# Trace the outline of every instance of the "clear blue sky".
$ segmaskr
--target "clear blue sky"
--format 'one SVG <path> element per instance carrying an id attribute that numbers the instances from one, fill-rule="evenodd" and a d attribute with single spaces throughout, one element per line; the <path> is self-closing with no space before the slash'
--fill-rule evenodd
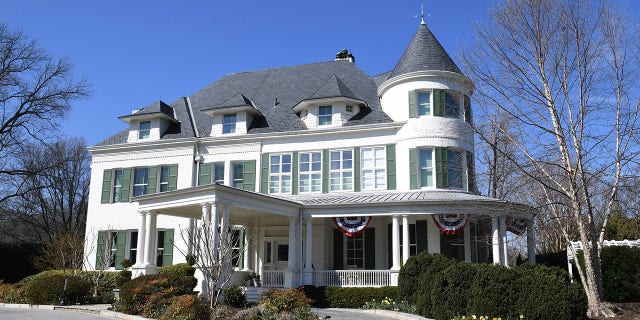
<path id="1" fill-rule="evenodd" d="M 68 56 L 74 64 L 74 73 L 77 78 L 85 78 L 92 86 L 92 94 L 87 100 L 75 102 L 62 130 L 68 136 L 84 136 L 91 146 L 127 127 L 118 117 L 159 100 L 170 103 L 183 96 L 189 95 L 229 73 L 333 60 L 338 51 L 347 48 L 356 56 L 356 64 L 368 74 L 375 75 L 392 69 L 420 23 L 420 0 L 321 0 L 317 1 L 293 0 L 254 1 L 228 0 L 188 1 L 168 0 L 144 1 L 130 0 L 88 1 L 78 0 L 2 0 L 0 19 L 12 29 L 20 29 L 55 56 Z M 426 23 L 457 63 L 457 46 L 469 41 L 473 31 L 472 22 L 488 18 L 490 0 L 456 0 L 442 1 L 426 0 L 425 5 Z M 640 10 L 640 1 L 625 0 L 632 10 Z"/>

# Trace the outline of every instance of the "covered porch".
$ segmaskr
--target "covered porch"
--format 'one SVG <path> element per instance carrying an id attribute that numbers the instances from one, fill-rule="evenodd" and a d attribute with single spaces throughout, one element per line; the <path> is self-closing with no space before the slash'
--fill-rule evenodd
<path id="1" fill-rule="evenodd" d="M 535 261 L 535 237 L 531 223 L 533 216 L 531 209 L 525 206 L 459 192 L 418 191 L 414 192 L 389 192 L 330 195 L 326 194 L 302 196 L 274 196 L 251 192 L 221 185 L 211 185 L 139 197 L 133 200 L 139 203 L 140 222 L 138 244 L 138 263 L 134 267 L 135 275 L 155 273 L 157 268 L 153 265 L 155 222 L 157 215 L 171 215 L 192 218 L 191 229 L 202 228 L 208 224 L 218 227 L 209 229 L 213 255 L 222 261 L 225 250 L 220 249 L 221 239 L 231 238 L 230 228 L 243 231 L 238 233 L 237 257 L 229 270 L 236 270 L 235 283 L 241 285 L 245 275 L 256 273 L 263 287 L 295 287 L 301 285 L 356 287 L 397 286 L 399 270 L 409 257 L 419 252 L 440 253 L 470 262 L 490 262 L 507 265 L 507 230 L 511 221 L 520 221 L 520 226 L 526 231 L 529 261 Z M 338 227 L 336 220 L 344 217 L 367 217 L 369 222 L 361 231 L 350 236 Z M 458 230 L 449 232 L 436 220 L 443 215 L 457 215 L 468 217 Z M 192 241 L 187 244 L 190 253 L 201 243 Z"/>

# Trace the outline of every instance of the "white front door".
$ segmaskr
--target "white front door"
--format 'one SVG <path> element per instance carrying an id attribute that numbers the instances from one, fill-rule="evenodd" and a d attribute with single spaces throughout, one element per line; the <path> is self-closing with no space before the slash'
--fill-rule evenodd
<path id="1" fill-rule="evenodd" d="M 264 240 L 263 253 L 263 268 L 266 270 L 286 270 L 288 266 L 288 258 L 289 250 L 288 239 L 284 238 L 273 238 Z"/>

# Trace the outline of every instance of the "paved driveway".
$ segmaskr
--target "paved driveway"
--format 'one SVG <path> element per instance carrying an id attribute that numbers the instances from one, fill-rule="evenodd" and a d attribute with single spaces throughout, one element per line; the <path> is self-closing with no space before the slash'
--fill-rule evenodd
<path id="1" fill-rule="evenodd" d="M 0 320 L 46 320 L 100 320 L 111 319 L 106 317 L 95 314 L 79 312 L 56 310 L 39 309 L 17 308 L 0 308 Z"/>

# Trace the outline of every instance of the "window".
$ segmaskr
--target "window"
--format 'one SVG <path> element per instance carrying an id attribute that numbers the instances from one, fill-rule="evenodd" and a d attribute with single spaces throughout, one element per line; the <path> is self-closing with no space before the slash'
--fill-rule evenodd
<path id="1" fill-rule="evenodd" d="M 237 267 L 242 268 L 244 265 L 243 261 L 244 259 L 244 229 L 235 227 L 230 230 L 231 242 L 231 262 L 233 267 Z"/>
<path id="2" fill-rule="evenodd" d="M 453 150 L 449 149 L 447 152 L 447 170 L 449 187 L 463 189 L 462 162 L 463 153 L 458 150 Z"/>
<path id="3" fill-rule="evenodd" d="M 319 106 L 318 119 L 318 125 L 331 125 L 332 123 L 332 106 Z"/>
<path id="4" fill-rule="evenodd" d="M 122 198 L 122 188 L 123 170 L 121 169 L 115 169 L 114 172 L 113 195 L 112 201 L 115 202 L 120 202 Z"/>
<path id="5" fill-rule="evenodd" d="M 150 138 L 151 122 L 149 121 L 139 122 L 139 134 L 138 138 L 141 139 L 148 139 Z"/>
<path id="6" fill-rule="evenodd" d="M 170 191 L 169 190 L 169 167 L 167 166 L 161 166 L 160 169 L 160 192 Z"/>
<path id="7" fill-rule="evenodd" d="M 213 183 L 224 184 L 224 163 L 214 163 L 213 166 Z"/>
<path id="8" fill-rule="evenodd" d="M 322 192 L 322 157 L 320 152 L 308 152 L 299 154 L 299 193 L 312 192 Z"/>
<path id="9" fill-rule="evenodd" d="M 130 232 L 129 253 L 129 258 L 132 262 L 134 264 L 136 263 L 137 257 L 137 244 L 138 232 L 136 231 L 132 231 Z"/>
<path id="10" fill-rule="evenodd" d="M 292 168 L 291 155 L 289 154 L 284 154 L 280 155 L 270 155 L 270 171 L 269 182 L 269 193 L 291 193 L 291 166 Z"/>
<path id="11" fill-rule="evenodd" d="M 420 183 L 420 187 L 434 187 L 434 181 L 433 153 L 433 149 L 421 149 L 419 155 L 419 169 Z"/>
<path id="12" fill-rule="evenodd" d="M 134 171 L 134 185 L 133 196 L 138 196 L 147 194 L 148 182 L 148 178 L 149 168 L 136 168 Z"/>
<path id="13" fill-rule="evenodd" d="M 445 115 L 446 117 L 455 118 L 459 118 L 460 116 L 460 101 L 459 97 L 455 94 L 447 91 L 445 95 Z"/>
<path id="14" fill-rule="evenodd" d="M 365 260 L 364 257 L 364 233 L 362 233 L 357 235 L 349 237 L 346 237 L 346 259 L 347 269 L 363 269 Z"/>
<path id="15" fill-rule="evenodd" d="M 241 189 L 243 188 L 243 176 L 244 168 L 243 163 L 233 163 L 232 166 L 232 183 L 233 187 Z"/>
<path id="16" fill-rule="evenodd" d="M 160 267 L 163 266 L 164 250 L 165 236 L 165 232 L 163 231 L 158 231 L 157 234 L 157 247 L 156 262 L 156 266 Z"/>
<path id="17" fill-rule="evenodd" d="M 417 94 L 418 114 L 419 116 L 430 115 L 431 113 L 431 92 L 423 91 L 419 91 L 415 93 Z"/>
<path id="18" fill-rule="evenodd" d="M 277 246 L 277 261 L 280 262 L 287 262 L 288 260 L 289 247 L 288 244 L 284 244 L 278 243 Z"/>
<path id="19" fill-rule="evenodd" d="M 337 151 L 330 151 L 330 191 L 349 191 L 353 189 L 353 154 L 352 150 L 341 150 Z"/>
<path id="20" fill-rule="evenodd" d="M 272 260 L 272 244 L 270 241 L 266 241 L 265 243 L 264 254 L 264 264 L 271 264 Z"/>
<path id="21" fill-rule="evenodd" d="M 353 113 L 353 106 L 351 105 L 347 105 L 345 109 L 346 112 L 349 113 Z"/>
<path id="22" fill-rule="evenodd" d="M 416 229 L 416 225 L 414 224 L 409 224 L 409 250 L 410 256 L 413 256 L 417 254 L 417 250 Z M 403 232 L 399 232 L 400 240 L 400 252 L 403 252 Z M 399 229 L 402 230 L 402 224 Z"/>
<path id="23" fill-rule="evenodd" d="M 116 266 L 118 243 L 118 232 L 110 232 L 109 235 L 109 245 L 108 249 L 110 250 L 109 267 L 111 268 Z"/>
<path id="24" fill-rule="evenodd" d="M 230 114 L 228 115 L 223 115 L 223 124 L 222 133 L 224 134 L 228 134 L 235 133 L 236 131 L 236 114 Z"/>
<path id="25" fill-rule="evenodd" d="M 385 157 L 386 151 L 384 147 L 376 147 L 372 148 L 362 148 L 362 156 L 361 160 L 362 166 L 362 185 L 363 189 L 386 189 L 386 162 Z"/>

